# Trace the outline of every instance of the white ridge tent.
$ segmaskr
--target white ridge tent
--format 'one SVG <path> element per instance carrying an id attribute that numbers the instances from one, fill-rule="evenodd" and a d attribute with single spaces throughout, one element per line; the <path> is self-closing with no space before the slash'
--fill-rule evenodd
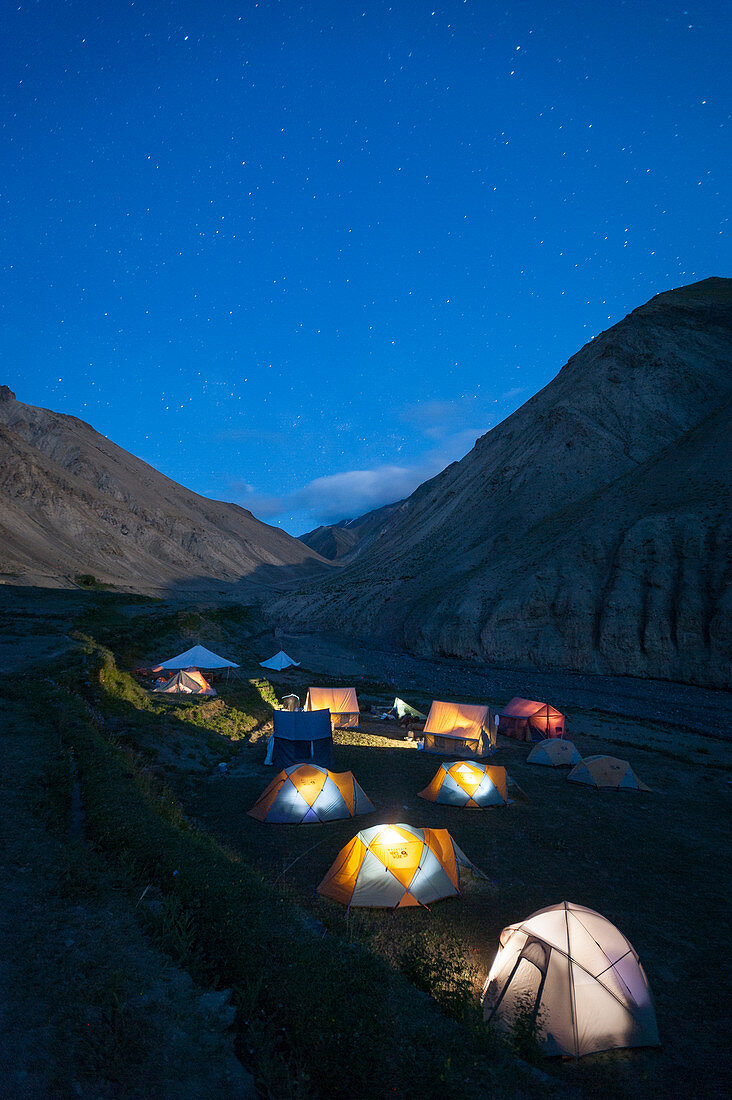
<path id="1" fill-rule="evenodd" d="M 503 929 L 499 948 L 482 992 L 485 1019 L 496 1019 L 500 1026 L 510 1027 L 517 1014 L 531 1013 L 536 1021 L 538 1042 L 547 1055 L 579 1056 L 615 1048 L 660 1045 L 651 991 L 637 954 L 625 936 L 607 918 L 584 906 L 563 902 L 536 912 L 521 922 Z"/>
<path id="2" fill-rule="evenodd" d="M 299 667 L 300 662 L 295 661 L 287 655 L 284 651 L 280 650 L 274 656 L 267 660 L 260 662 L 260 666 L 268 669 L 280 671 L 292 666 Z"/>
<path id="3" fill-rule="evenodd" d="M 187 669 L 191 668 L 208 669 L 239 668 L 239 665 L 220 656 L 198 643 L 190 649 L 156 666 L 152 671 L 158 671 L 162 669 Z"/>
<path id="4" fill-rule="evenodd" d="M 208 682 L 200 671 L 196 670 L 185 671 L 179 669 L 167 680 L 154 686 L 151 690 L 156 693 L 173 694 L 189 694 L 213 697 L 217 695 L 216 691 Z"/>

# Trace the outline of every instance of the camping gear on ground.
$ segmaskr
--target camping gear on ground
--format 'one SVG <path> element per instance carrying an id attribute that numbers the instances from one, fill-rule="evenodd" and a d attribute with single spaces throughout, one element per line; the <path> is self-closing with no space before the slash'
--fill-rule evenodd
<path id="1" fill-rule="evenodd" d="M 154 667 L 152 671 L 157 672 L 163 669 L 212 669 L 237 668 L 241 666 L 214 653 L 201 645 L 196 645 L 190 649 Z"/>
<path id="2" fill-rule="evenodd" d="M 398 720 L 408 716 L 409 717 L 421 720 L 426 720 L 427 716 L 423 713 L 409 705 L 397 696 L 391 709 Z"/>
<path id="3" fill-rule="evenodd" d="M 494 805 L 508 805 L 506 772 L 504 767 L 487 765 L 466 761 L 441 764 L 436 774 L 428 786 L 419 792 L 419 796 L 433 802 L 463 807 L 479 808 Z"/>
<path id="4" fill-rule="evenodd" d="M 640 781 L 627 761 L 607 755 L 592 755 L 584 758 L 581 763 L 577 764 L 567 776 L 567 781 L 580 783 L 599 789 L 634 790 L 649 792 L 650 788 Z"/>
<path id="5" fill-rule="evenodd" d="M 299 711 L 275 711 L 273 717 L 273 732 L 269 741 L 265 763 L 271 763 L 280 768 L 299 763 L 309 763 L 329 768 L 331 764 L 332 736 L 330 713 L 326 710 L 309 712 Z"/>
<path id="6" fill-rule="evenodd" d="M 350 906 L 395 908 L 428 904 L 439 899 L 460 894 L 461 871 L 484 877 L 468 859 L 445 829 L 420 829 L 402 823 L 390 825 L 378 825 L 360 832 L 342 850 L 318 887 L 319 893 Z"/>
<path id="7" fill-rule="evenodd" d="M 260 662 L 260 666 L 269 669 L 279 671 L 292 666 L 299 667 L 300 662 L 295 661 L 287 655 L 284 651 L 280 650 L 274 656 L 267 660 Z"/>
<path id="8" fill-rule="evenodd" d="M 625 936 L 607 918 L 583 906 L 563 902 L 536 912 L 524 921 L 505 928 L 500 935 L 500 946 L 483 989 L 483 1007 L 486 1020 L 494 1019 L 503 1027 L 510 1028 L 518 1016 L 522 1021 L 535 1020 L 539 1045 L 547 1055 L 568 1055 L 576 1057 L 613 1048 L 660 1045 L 651 992 L 637 954 Z"/>
<path id="9" fill-rule="evenodd" d="M 491 754 L 491 727 L 489 707 L 433 701 L 423 732 L 424 738 L 423 749 L 427 752 L 466 758 L 477 758 Z"/>
<path id="10" fill-rule="evenodd" d="M 508 737 L 524 741 L 536 741 L 545 738 L 562 738 L 566 730 L 566 720 L 564 715 L 554 707 L 546 703 L 515 697 L 499 712 L 498 732 Z"/>
<path id="11" fill-rule="evenodd" d="M 354 687 L 337 688 L 309 687 L 304 707 L 305 712 L 329 709 L 331 717 L 332 728 L 354 728 L 359 726 L 359 705 Z"/>
<path id="12" fill-rule="evenodd" d="M 168 679 L 157 683 L 149 690 L 156 693 L 175 694 L 187 694 L 212 697 L 216 696 L 217 692 L 208 682 L 200 671 L 193 669 L 187 671 L 180 670 Z"/>
<path id="13" fill-rule="evenodd" d="M 290 711 L 295 711 L 300 709 L 300 697 L 291 693 L 283 697 L 281 701 L 283 710 Z"/>
<path id="14" fill-rule="evenodd" d="M 559 738 L 555 739 L 545 739 L 537 743 L 532 749 L 527 758 L 527 763 L 558 767 L 567 765 L 574 766 L 582 761 L 582 757 L 573 742 Z"/>
<path id="15" fill-rule="evenodd" d="M 324 768 L 309 764 L 295 764 L 286 768 L 275 777 L 247 814 L 263 822 L 301 824 L 325 822 L 372 812 L 374 807 L 350 771 L 343 773 L 336 773 Z"/>

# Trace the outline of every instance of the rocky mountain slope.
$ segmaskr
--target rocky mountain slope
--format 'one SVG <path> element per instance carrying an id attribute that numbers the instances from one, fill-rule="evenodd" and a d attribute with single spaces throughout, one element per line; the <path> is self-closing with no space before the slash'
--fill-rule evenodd
<path id="1" fill-rule="evenodd" d="M 316 553 L 282 531 L 269 526 L 236 505 L 212 501 L 182 487 L 103 437 L 82 420 L 20 403 L 6 386 L 1 386 L 0 399 L 0 581 L 54 586 L 72 584 L 78 575 L 88 574 L 103 582 L 134 591 L 179 590 L 225 582 L 256 591 L 260 585 L 275 585 L 329 567 Z"/>
<path id="2" fill-rule="evenodd" d="M 732 323 L 732 280 L 711 279 L 659 295 L 583 347 L 548 386 L 477 442 L 471 453 L 423 485 L 394 511 L 375 538 L 334 577 L 276 604 L 272 612 L 279 622 L 382 635 L 418 653 L 470 657 L 504 666 L 554 668 L 657 677 L 717 686 L 728 684 L 730 647 L 730 419 Z"/>
<path id="3" fill-rule="evenodd" d="M 324 525 L 300 536 L 300 540 L 323 557 L 330 560 L 338 560 L 360 553 L 366 544 L 379 534 L 388 520 L 404 501 L 400 501 L 371 511 L 360 517 L 347 519 L 335 524 Z"/>

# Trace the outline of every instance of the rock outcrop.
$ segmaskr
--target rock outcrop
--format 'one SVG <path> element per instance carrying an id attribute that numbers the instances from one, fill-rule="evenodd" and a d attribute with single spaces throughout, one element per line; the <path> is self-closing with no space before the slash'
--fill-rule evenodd
<path id="1" fill-rule="evenodd" d="M 136 591 L 180 591 L 198 587 L 209 588 L 220 582 L 239 586 L 240 595 L 329 568 L 328 563 L 296 539 L 256 519 L 250 512 L 231 504 L 208 500 L 181 486 L 105 438 L 81 420 L 18 402 L 8 386 L 1 386 L 0 399 L 0 582 L 66 586 L 85 575 L 119 588 Z"/>
<path id="2" fill-rule="evenodd" d="M 730 421 L 732 322 L 732 280 L 710 279 L 659 295 L 583 347 L 548 386 L 477 442 L 471 453 L 423 485 L 388 517 L 376 537 L 355 556 L 352 550 L 339 574 L 274 606 L 273 613 L 282 622 L 384 636 L 418 653 L 472 658 L 498 665 L 650 676 L 713 686 L 728 686 L 730 659 Z"/>

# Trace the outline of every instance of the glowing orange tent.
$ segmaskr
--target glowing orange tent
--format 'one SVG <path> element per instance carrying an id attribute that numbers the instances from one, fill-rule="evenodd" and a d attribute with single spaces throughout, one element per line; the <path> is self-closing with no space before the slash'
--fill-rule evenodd
<path id="1" fill-rule="evenodd" d="M 460 872 L 469 872 L 483 877 L 444 829 L 419 829 L 405 824 L 377 825 L 361 832 L 343 848 L 317 889 L 319 893 L 349 906 L 398 908 L 428 904 L 439 899 L 460 894 Z"/>
<path id="2" fill-rule="evenodd" d="M 499 713 L 498 732 L 508 737 L 524 741 L 536 741 L 545 738 L 555 738 L 564 736 L 566 725 L 565 716 L 554 707 L 546 703 L 515 697 Z"/>
<path id="3" fill-rule="evenodd" d="M 341 728 L 353 728 L 359 726 L 359 705 L 354 687 L 339 688 L 309 687 L 303 711 L 330 710 L 332 729 Z"/>
<path id="4" fill-rule="evenodd" d="M 301 824 L 326 822 L 372 812 L 374 807 L 351 772 L 336 773 L 324 768 L 308 764 L 294 764 L 281 771 L 269 785 L 247 814 L 263 822 Z"/>
<path id="5" fill-rule="evenodd" d="M 418 796 L 436 803 L 475 808 L 480 808 L 493 805 L 508 805 L 506 770 L 502 767 L 485 765 L 467 761 L 458 761 L 451 763 L 443 763 L 429 785 L 420 792 Z"/>
<path id="6" fill-rule="evenodd" d="M 151 691 L 158 693 L 173 694 L 188 694 L 212 697 L 218 694 L 208 682 L 201 672 L 195 669 L 177 671 L 167 680 L 154 686 Z"/>
<path id="7" fill-rule="evenodd" d="M 470 758 L 480 757 L 489 754 L 491 750 L 490 712 L 488 706 L 480 706 L 437 701 L 433 700 L 424 729 L 424 751 L 432 753 Z"/>

